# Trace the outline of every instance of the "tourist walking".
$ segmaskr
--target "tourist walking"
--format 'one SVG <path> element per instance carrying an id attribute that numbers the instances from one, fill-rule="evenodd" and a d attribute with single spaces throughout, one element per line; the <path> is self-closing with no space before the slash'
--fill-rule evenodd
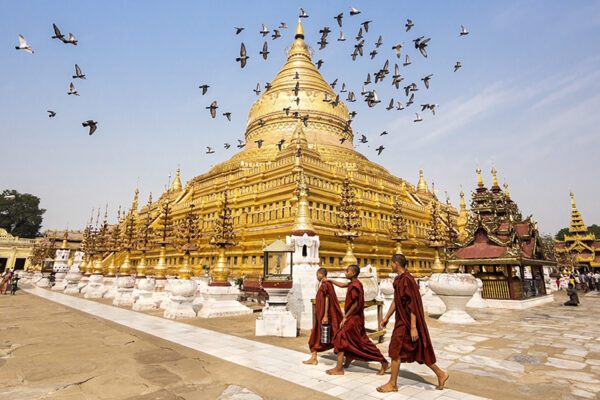
<path id="1" fill-rule="evenodd" d="M 5 271 L 0 282 L 0 293 L 5 294 L 6 294 L 14 272 L 10 269 L 6 270 Z"/>
<path id="2" fill-rule="evenodd" d="M 380 392 L 393 392 L 398 391 L 397 382 L 401 362 L 409 363 L 416 362 L 427 365 L 436 375 L 438 380 L 437 390 L 442 390 L 449 377 L 448 373 L 440 369 L 436 364 L 436 358 L 425 321 L 424 310 L 418 285 L 407 269 L 407 261 L 404 255 L 396 254 L 392 256 L 391 265 L 392 271 L 398 274 L 393 282 L 394 292 L 394 299 L 385 317 L 381 322 L 381 330 L 385 327 L 391 316 L 395 311 L 395 324 L 389 347 L 389 355 L 392 360 L 390 380 L 376 390 Z"/>
<path id="3" fill-rule="evenodd" d="M 11 295 L 15 295 L 15 294 L 18 289 L 18 280 L 20 279 L 18 274 L 14 273 L 12 278 L 11 281 Z"/>
<path id="4" fill-rule="evenodd" d="M 569 301 L 565 302 L 564 305 L 567 306 L 578 306 L 580 304 L 577 292 L 574 287 L 570 282 L 567 290 L 567 294 L 569 297 Z"/>

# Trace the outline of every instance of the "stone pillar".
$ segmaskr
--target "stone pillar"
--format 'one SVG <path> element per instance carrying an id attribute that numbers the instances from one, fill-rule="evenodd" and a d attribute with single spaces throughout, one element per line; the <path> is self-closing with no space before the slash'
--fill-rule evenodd
<path id="1" fill-rule="evenodd" d="M 67 283 L 65 288 L 64 293 L 69 294 L 75 294 L 80 292 L 78 285 L 82 275 L 79 270 L 78 266 L 81 260 L 81 252 L 75 252 L 69 261 L 71 265 L 65 277 Z"/>
<path id="2" fill-rule="evenodd" d="M 69 261 L 73 261 L 69 258 L 71 252 L 67 249 L 57 249 L 56 252 L 55 261 L 53 265 L 53 271 L 55 274 L 55 281 L 54 285 L 50 290 L 57 291 L 64 291 L 68 282 L 65 279 L 65 278 L 69 269 Z"/>
<path id="3" fill-rule="evenodd" d="M 287 309 L 288 299 L 288 295 L 292 286 L 292 282 L 263 282 L 263 288 L 270 295 L 266 306 L 255 322 L 255 336 L 297 337 L 297 321 L 293 314 Z"/>
<path id="4" fill-rule="evenodd" d="M 298 322 L 298 328 L 306 330 L 312 329 L 313 324 L 312 299 L 315 299 L 318 286 L 318 282 L 316 278 L 316 272 L 320 265 L 319 251 L 320 241 L 318 235 L 309 236 L 306 232 L 302 236 L 292 235 L 286 237 L 286 244 L 294 246 L 293 261 L 293 285 L 288 297 L 288 308 L 294 315 Z M 283 273 L 289 273 L 289 266 L 287 266 Z"/>
<path id="5" fill-rule="evenodd" d="M 133 303 L 133 297 L 132 295 L 135 282 L 134 278 L 129 275 L 126 275 L 117 277 L 117 292 L 113 301 L 113 305 L 118 306 L 131 306 Z"/>

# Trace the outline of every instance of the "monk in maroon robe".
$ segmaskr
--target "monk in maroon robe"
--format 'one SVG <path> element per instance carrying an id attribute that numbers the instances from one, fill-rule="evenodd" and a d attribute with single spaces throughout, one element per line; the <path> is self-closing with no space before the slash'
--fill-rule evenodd
<path id="1" fill-rule="evenodd" d="M 395 324 L 389 347 L 389 355 L 392 359 L 391 376 L 389 382 L 377 388 L 378 392 L 388 392 L 397 391 L 397 379 L 401 362 L 416 362 L 427 365 L 437 375 L 438 383 L 436 389 L 442 390 L 449 376 L 446 372 L 441 370 L 435 363 L 436 359 L 425 320 L 424 311 L 418 285 L 412 276 L 407 270 L 407 260 L 402 254 L 396 254 L 392 256 L 391 265 L 392 271 L 398 274 L 394 281 L 394 301 L 385 317 L 381 323 L 381 330 L 386 325 L 393 312 L 395 312 Z"/>
<path id="2" fill-rule="evenodd" d="M 325 344 L 321 343 L 321 325 L 325 325 L 329 324 L 331 327 L 331 337 L 333 338 L 339 329 L 340 323 L 343 317 L 336 293 L 331 282 L 326 281 L 327 271 L 324 267 L 317 270 L 317 280 L 321 283 L 316 295 L 315 304 L 315 313 L 312 331 L 308 343 L 311 353 L 311 359 L 302 362 L 306 364 L 318 365 L 317 352 L 322 352 L 334 348 L 333 343 Z"/>
<path id="3" fill-rule="evenodd" d="M 5 294 L 11 281 L 14 271 L 9 269 L 10 270 L 5 271 L 5 272 L 0 283 L 0 293 Z"/>
<path id="4" fill-rule="evenodd" d="M 381 368 L 378 374 L 381 375 L 389 368 L 389 363 L 372 341 L 368 338 L 365 327 L 364 306 L 364 291 L 361 283 L 358 279 L 360 268 L 356 265 L 350 265 L 346 271 L 346 277 L 350 279 L 350 283 L 342 283 L 329 281 L 339 287 L 347 287 L 347 293 L 345 301 L 345 314 L 340 324 L 340 329 L 333 338 L 334 348 L 337 355 L 337 365 L 332 369 L 325 371 L 331 375 L 344 375 L 344 369 L 352 360 L 365 361 L 377 361 L 381 363 Z M 346 365 L 342 364 L 346 356 Z"/>

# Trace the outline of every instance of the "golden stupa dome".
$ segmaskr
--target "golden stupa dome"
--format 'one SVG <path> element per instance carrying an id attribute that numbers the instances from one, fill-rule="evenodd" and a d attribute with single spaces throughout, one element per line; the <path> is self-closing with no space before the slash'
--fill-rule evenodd
<path id="1" fill-rule="evenodd" d="M 327 96 L 331 101 L 335 100 L 337 95 L 323 78 L 311 60 L 310 50 L 304 40 L 304 33 L 300 20 L 295 33 L 295 40 L 289 51 L 286 62 L 272 82 L 270 89 L 264 91 L 257 101 L 250 107 L 245 135 L 246 141 L 246 151 L 257 150 L 258 144 L 254 142 L 262 138 L 262 149 L 267 151 L 282 139 L 289 143 L 298 121 L 294 113 L 297 112 L 300 118 L 308 116 L 304 132 L 309 143 L 321 146 L 334 146 L 353 150 L 353 136 L 351 127 L 345 128 L 350 119 L 347 106 L 340 100 L 334 108 L 330 102 L 323 101 Z M 341 138 L 347 139 L 344 143 L 340 143 Z M 297 86 L 297 97 L 294 91 Z"/>

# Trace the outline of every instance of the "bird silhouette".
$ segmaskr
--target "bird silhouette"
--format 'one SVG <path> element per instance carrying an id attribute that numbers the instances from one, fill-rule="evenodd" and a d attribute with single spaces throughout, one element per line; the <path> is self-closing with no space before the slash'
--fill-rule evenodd
<path id="1" fill-rule="evenodd" d="M 234 28 L 236 31 L 236 33 L 234 34 L 238 35 L 246 28 L 242 27 L 235 27 Z"/>
<path id="2" fill-rule="evenodd" d="M 205 108 L 209 110 L 212 118 L 214 119 L 216 115 L 216 111 L 218 107 L 217 105 L 217 101 L 213 101 L 210 106 L 206 107 Z"/>
<path id="3" fill-rule="evenodd" d="M 96 131 L 98 122 L 92 120 L 88 120 L 82 123 L 83 128 L 84 127 L 89 127 L 89 134 L 90 136 Z"/>
<path id="4" fill-rule="evenodd" d="M 224 143 L 224 148 L 226 149 L 228 149 L 232 146 L 228 143 Z"/>
<path id="5" fill-rule="evenodd" d="M 85 75 L 83 74 L 80 68 L 76 63 L 75 65 L 75 70 L 76 75 L 72 76 L 73 79 L 79 78 L 80 79 L 86 79 Z"/>
<path id="6" fill-rule="evenodd" d="M 56 115 L 56 113 L 55 112 L 51 110 L 47 110 L 48 114 L 49 113 L 48 117 L 51 118 L 55 117 Z"/>
<path id="7" fill-rule="evenodd" d="M 207 84 L 203 84 L 198 87 L 202 89 L 202 95 L 205 95 L 207 91 L 210 86 Z"/>
<path id="8" fill-rule="evenodd" d="M 78 41 L 77 41 L 72 33 L 68 33 L 69 37 L 67 40 L 63 40 L 64 43 L 68 43 L 70 44 L 77 45 Z"/>
<path id="9" fill-rule="evenodd" d="M 258 53 L 261 54 L 264 60 L 267 60 L 268 53 L 269 54 L 267 41 L 265 41 L 263 45 L 263 48 L 261 52 Z"/>
<path id="10" fill-rule="evenodd" d="M 369 20 L 367 21 L 365 21 L 360 24 L 363 26 L 364 26 L 365 32 L 368 33 L 369 24 L 374 21 Z"/>
<path id="11" fill-rule="evenodd" d="M 350 16 L 354 16 L 360 14 L 361 12 L 355 8 L 351 6 L 350 8 L 351 10 L 350 12 Z"/>
<path id="12" fill-rule="evenodd" d="M 269 30 L 267 30 L 267 26 L 266 28 L 265 24 L 262 24 L 262 30 L 258 32 L 264 36 L 262 37 L 264 37 L 269 34 Z"/>
<path id="13" fill-rule="evenodd" d="M 259 149 L 261 148 L 264 141 L 263 139 L 258 139 L 260 140 L 256 140 L 255 143 L 257 143 Z"/>
<path id="14" fill-rule="evenodd" d="M 32 50 L 30 46 L 29 46 L 24 38 L 21 34 L 18 34 L 19 44 L 19 46 L 15 46 L 15 49 L 18 50 L 24 50 L 32 54 L 34 54 L 33 48 Z"/>
<path id="15" fill-rule="evenodd" d="M 383 145 L 381 145 L 376 149 L 374 149 L 378 152 L 378 156 L 380 155 L 385 148 Z"/>
<path id="16" fill-rule="evenodd" d="M 429 82 L 433 74 L 430 74 L 421 79 L 424 83 L 426 88 L 429 89 Z"/>
<path id="17" fill-rule="evenodd" d="M 299 18 L 308 18 L 309 16 L 302 7 L 301 9 L 300 7 L 299 12 Z"/>
<path id="18" fill-rule="evenodd" d="M 407 33 L 414 25 L 412 21 L 413 20 L 407 19 L 407 23 L 405 24 L 406 30 Z"/>
<path id="19" fill-rule="evenodd" d="M 206 154 L 213 154 L 216 152 L 211 148 L 213 147 L 207 146 L 206 145 L 207 149 Z"/>
<path id="20" fill-rule="evenodd" d="M 343 27 L 342 26 L 343 13 L 339 13 L 338 15 L 333 18 L 336 19 L 339 26 L 339 27 Z"/>
<path id="21" fill-rule="evenodd" d="M 282 147 L 285 142 L 285 139 L 281 139 L 280 141 L 276 143 L 277 146 L 280 152 L 282 149 Z"/>
<path id="22" fill-rule="evenodd" d="M 229 120 L 227 121 L 231 121 L 231 112 L 226 112 L 222 114 L 224 116 Z"/>
<path id="23" fill-rule="evenodd" d="M 241 63 L 241 68 L 244 68 L 249 57 L 246 53 L 246 49 L 244 44 L 242 41 L 240 51 L 240 57 L 236 58 L 236 61 Z"/>
<path id="24" fill-rule="evenodd" d="M 59 40 L 64 42 L 65 41 L 65 37 L 64 36 L 60 31 L 58 27 L 54 24 L 53 23 L 53 28 L 55 35 L 50 38 L 55 39 L 59 39 Z"/>
<path id="25" fill-rule="evenodd" d="M 259 95 L 261 92 L 261 88 L 259 83 L 257 83 L 256 88 L 252 90 L 257 94 L 255 95 Z"/>
<path id="26" fill-rule="evenodd" d="M 469 34 L 469 33 L 463 25 L 461 25 L 461 31 L 459 35 L 460 36 L 464 36 Z"/>
<path id="27" fill-rule="evenodd" d="M 74 86 L 72 82 L 70 84 L 69 92 L 67 92 L 68 95 L 72 95 L 79 96 L 78 92 L 76 91 Z"/>
<path id="28" fill-rule="evenodd" d="M 462 67 L 461 62 L 459 61 L 457 61 L 454 67 L 454 72 L 455 72 Z"/>

